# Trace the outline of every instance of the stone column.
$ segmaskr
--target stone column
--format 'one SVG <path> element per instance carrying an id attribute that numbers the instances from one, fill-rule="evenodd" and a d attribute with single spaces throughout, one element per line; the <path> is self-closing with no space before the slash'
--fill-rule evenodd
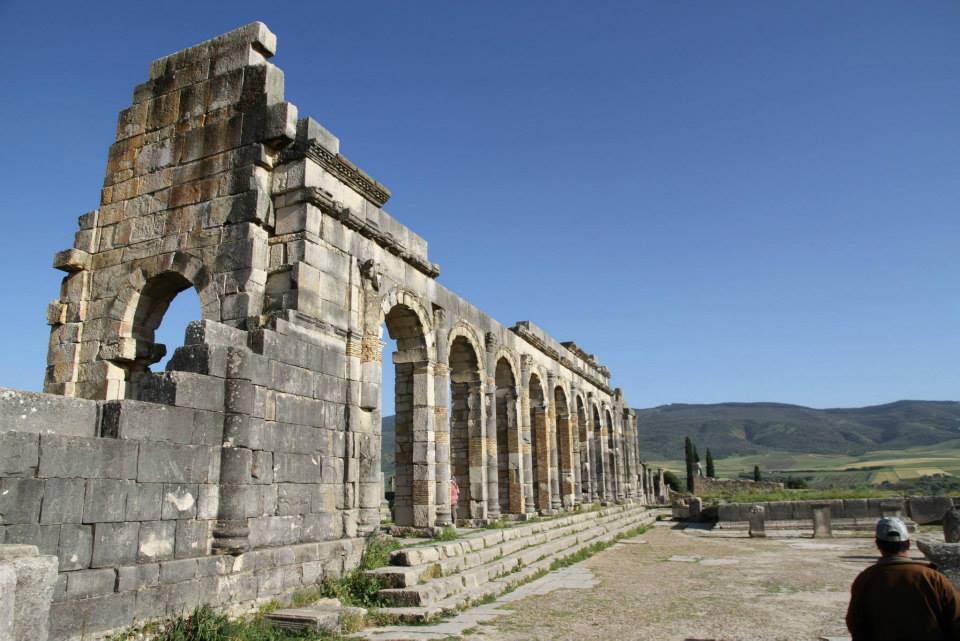
<path id="1" fill-rule="evenodd" d="M 761 537 L 766 537 L 765 526 L 765 510 L 764 506 L 759 504 L 751 507 L 749 513 L 749 536 L 754 538 Z"/>
<path id="2" fill-rule="evenodd" d="M 498 344 L 494 334 L 489 332 L 485 335 L 486 365 L 486 386 L 485 390 L 486 428 L 487 499 L 487 506 L 488 518 L 494 520 L 499 519 L 501 515 L 499 496 L 499 458 L 497 438 L 497 410 L 495 373 L 496 375 L 496 352 Z"/>
<path id="3" fill-rule="evenodd" d="M 254 391 L 250 372 L 256 360 L 263 360 L 261 356 L 253 353 L 245 347 L 228 347 L 227 352 L 227 364 L 224 401 L 224 420 L 223 443 L 221 451 L 218 519 L 214 526 L 212 548 L 220 554 L 238 554 L 249 550 L 249 536 L 248 517 L 261 515 L 254 507 L 258 502 L 255 497 L 260 489 L 253 485 L 252 471 L 258 462 L 254 450 L 259 449 L 257 432 L 251 428 L 254 397 Z M 197 324 L 197 331 L 205 331 L 208 326 Z"/>
<path id="4" fill-rule="evenodd" d="M 817 503 L 812 505 L 813 517 L 814 538 L 832 538 L 831 507 L 829 503 Z"/>
<path id="5" fill-rule="evenodd" d="M 569 416 L 573 465 L 573 506 L 579 505 L 582 501 L 583 482 L 582 475 L 580 453 L 581 448 L 579 427 L 579 419 L 576 409 L 576 390 L 572 390 L 571 405 Z"/>
<path id="6" fill-rule="evenodd" d="M 521 397 L 520 408 L 523 466 L 525 476 L 523 485 L 525 501 L 525 512 L 529 515 L 536 514 L 533 486 L 532 442 L 531 437 L 532 429 L 531 418 L 532 412 L 529 388 L 532 359 L 524 354 L 521 358 Z"/>
<path id="7" fill-rule="evenodd" d="M 467 402 L 468 406 L 468 427 L 469 447 L 468 451 L 470 488 L 470 518 L 478 520 L 487 519 L 487 480 L 486 427 L 484 417 L 483 382 L 475 381 L 468 384 Z"/>
<path id="8" fill-rule="evenodd" d="M 435 524 L 436 514 L 436 445 L 434 427 L 434 363 L 423 362 L 415 365 L 413 371 L 413 482 L 412 486 L 413 506 L 413 526 L 418 527 L 431 527 Z"/>
<path id="9" fill-rule="evenodd" d="M 509 512 L 513 514 L 522 514 L 526 512 L 526 497 L 525 492 L 526 470 L 524 464 L 522 423 L 520 419 L 521 405 L 520 400 L 521 394 L 519 388 L 515 388 L 511 390 L 513 397 L 507 401 L 507 419 L 509 480 Z"/>
<path id="10" fill-rule="evenodd" d="M 439 362 L 434 365 L 434 393 L 435 403 L 434 412 L 436 471 L 436 488 L 435 492 L 436 512 L 436 525 L 443 526 L 451 524 L 450 484 L 451 474 L 451 463 L 449 409 L 447 405 L 447 391 L 450 385 L 449 378 L 449 369 L 443 362 Z M 437 341 L 437 346 L 441 345 L 441 341 Z M 446 359 L 445 353 L 442 359 Z"/>
<path id="11" fill-rule="evenodd" d="M 561 470 L 559 462 L 559 430 L 560 410 L 555 400 L 556 376 L 549 373 L 547 377 L 548 397 L 550 401 L 547 416 L 547 430 L 549 437 L 549 447 L 550 508 L 554 511 L 558 511 L 563 508 L 560 483 Z"/>

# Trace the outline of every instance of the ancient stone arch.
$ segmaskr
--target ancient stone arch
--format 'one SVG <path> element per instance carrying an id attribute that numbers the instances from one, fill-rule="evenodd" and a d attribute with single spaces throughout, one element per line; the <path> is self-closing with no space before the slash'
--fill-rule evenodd
<path id="1" fill-rule="evenodd" d="M 439 266 L 430 261 L 427 242 L 384 210 L 391 191 L 340 153 L 340 139 L 284 99 L 284 73 L 270 62 L 277 40 L 264 24 L 256 23 L 155 61 L 120 116 L 96 210 L 82 216 L 73 247 L 56 254 L 53 265 L 66 273 L 59 297 L 46 310 L 51 330 L 43 402 L 34 406 L 62 408 L 72 420 L 51 413 L 41 427 L 40 466 L 71 464 L 70 481 L 115 487 L 125 512 L 92 516 L 83 526 L 117 529 L 134 537 L 123 545 L 134 553 L 102 567 L 136 568 L 139 532 L 164 539 L 179 558 L 275 549 L 262 558 L 306 558 L 290 576 L 305 577 L 320 566 L 337 574 L 358 567 L 365 538 L 387 517 L 402 525 L 432 527 L 449 523 L 451 467 L 459 478 L 465 464 L 465 517 L 475 520 L 576 508 L 578 502 L 631 498 L 641 468 L 635 446 L 635 424 L 605 365 L 572 341 L 560 342 L 528 320 L 505 326 L 439 283 Z M 396 477 L 392 515 L 384 507 L 382 396 L 383 325 L 396 342 Z M 203 309 L 163 373 L 148 370 L 161 354 L 153 333 L 172 297 L 189 286 L 197 291 Z M 213 594 L 227 602 L 244 602 L 243 581 L 272 585 L 240 568 L 233 584 L 190 595 L 192 608 Z M 57 515 L 44 497 L 44 527 L 76 523 L 74 514 Z M 113 552 L 90 538 L 82 560 Z M 91 561 L 67 561 L 64 573 L 89 570 Z M 27 532 L 41 523 L 31 520 L 5 533 Z M 136 598 L 132 590 L 114 596 L 126 603 Z M 62 542 L 62 560 L 75 556 Z M 70 595 L 56 607 L 75 607 Z"/>
<path id="2" fill-rule="evenodd" d="M 559 501 L 560 507 L 572 508 L 575 502 L 575 488 L 573 442 L 573 421 L 571 417 L 568 393 L 561 382 L 554 386 L 555 425 L 554 438 L 556 445 L 552 458 L 556 461 L 554 465 L 554 477 L 558 480 L 555 484 L 557 492 L 555 506 Z"/>

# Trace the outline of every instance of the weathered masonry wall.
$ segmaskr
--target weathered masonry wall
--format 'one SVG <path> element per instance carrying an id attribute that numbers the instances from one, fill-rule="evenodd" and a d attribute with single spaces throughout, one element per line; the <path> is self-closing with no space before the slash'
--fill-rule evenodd
<path id="1" fill-rule="evenodd" d="M 637 457 L 636 416 L 610 382 L 610 372 L 574 342 L 560 343 L 526 320 L 507 328 L 440 285 L 425 241 L 382 210 L 391 192 L 344 157 L 334 136 L 283 99 L 284 74 L 270 62 L 277 40 L 263 24 L 256 23 L 159 60 L 120 116 L 98 209 L 82 216 L 74 247 L 57 254 L 54 265 L 67 273 L 59 297 L 47 310 L 51 333 L 44 394 L 0 393 L 0 542 L 30 542 L 59 558 L 60 574 L 51 621 L 53 639 L 87 637 L 203 604 L 243 607 L 356 567 L 365 537 L 381 523 L 384 495 L 380 461 L 382 326 L 396 342 L 395 398 L 397 479 L 392 518 L 397 524 L 427 527 L 449 523 L 449 481 L 461 486 L 458 518 L 471 522 L 575 509 L 584 502 L 653 502 L 658 483 Z M 188 287 L 199 293 L 203 318 L 192 324 L 164 372 L 150 371 L 167 350 L 153 336 L 173 298 Z"/>

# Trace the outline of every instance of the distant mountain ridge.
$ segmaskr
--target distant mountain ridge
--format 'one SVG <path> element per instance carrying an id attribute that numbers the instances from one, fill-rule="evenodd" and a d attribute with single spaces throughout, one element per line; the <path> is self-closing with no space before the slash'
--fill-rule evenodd
<path id="1" fill-rule="evenodd" d="M 775 450 L 806 453 L 859 455 L 867 451 L 929 445 L 960 438 L 960 401 L 918 401 L 904 400 L 887 404 L 858 408 L 816 409 L 789 404 L 767 403 L 673 404 L 637 410 L 641 457 L 682 459 L 684 436 L 690 436 L 695 442 L 702 457 L 707 446 L 717 458 L 738 455 L 760 454 Z"/>

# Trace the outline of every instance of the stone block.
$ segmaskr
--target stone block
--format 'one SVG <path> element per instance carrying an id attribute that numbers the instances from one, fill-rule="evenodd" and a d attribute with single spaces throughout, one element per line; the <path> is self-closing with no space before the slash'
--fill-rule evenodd
<path id="1" fill-rule="evenodd" d="M 343 520 L 339 512 L 333 512 L 331 513 L 317 513 L 307 514 L 303 516 L 301 540 L 305 542 L 332 540 L 339 539 L 343 534 Z"/>
<path id="2" fill-rule="evenodd" d="M 115 631 L 128 627 L 132 624 L 135 611 L 136 593 L 127 592 L 90 598 L 81 602 L 85 605 L 84 632 L 84 637 L 107 636 L 102 633 Z"/>
<path id="3" fill-rule="evenodd" d="M 843 499 L 843 511 L 845 518 L 864 519 L 870 517 L 868 503 L 866 499 Z"/>
<path id="4" fill-rule="evenodd" d="M 175 554 L 176 558 L 185 558 L 203 556 L 209 554 L 210 540 L 210 521 L 182 520 L 177 522 Z"/>
<path id="5" fill-rule="evenodd" d="M 219 485 L 208 484 L 210 485 L 202 485 L 198 486 L 197 514 L 196 518 L 199 520 L 211 520 L 217 518 L 219 511 Z"/>
<path id="6" fill-rule="evenodd" d="M 183 408 L 189 408 L 212 411 L 224 411 L 224 381 L 220 378 L 186 372 L 168 371 L 164 373 L 142 378 L 137 393 L 138 400 L 177 406 Z"/>
<path id="7" fill-rule="evenodd" d="M 22 433 L 9 431 L 0 433 L 0 476 L 6 477 L 25 476 L 33 476 L 38 466 L 39 460 L 39 435 L 34 433 Z"/>
<path id="8" fill-rule="evenodd" d="M 277 503 L 277 515 L 282 516 L 301 514 L 308 514 L 311 510 L 311 506 L 313 490 L 313 486 L 308 484 L 280 483 L 277 487 L 278 494 Z"/>
<path id="9" fill-rule="evenodd" d="M 137 559 L 140 523 L 96 523 L 94 527 L 93 534 L 94 540 L 91 567 L 95 568 L 108 567 L 114 567 L 136 563 Z"/>
<path id="10" fill-rule="evenodd" d="M 5 527 L 5 540 L 7 544 L 23 544 L 36 546 L 42 554 L 55 556 L 58 552 L 61 525 L 18 524 Z"/>
<path id="11" fill-rule="evenodd" d="M 86 484 L 83 479 L 46 479 L 40 519 L 41 524 L 59 524 L 80 523 L 82 519 Z"/>
<path id="12" fill-rule="evenodd" d="M 174 558 L 177 525 L 177 521 L 151 521 L 141 523 L 139 535 L 137 558 L 138 563 L 146 563 Z"/>
<path id="13" fill-rule="evenodd" d="M 13 638 L 17 641 L 45 641 L 48 637 L 49 612 L 57 577 L 57 559 L 53 556 L 38 556 L 34 551 L 32 554 L 15 556 L 1 560 L 0 564 L 13 569 L 16 575 L 16 587 L 13 608 Z"/>
<path id="14" fill-rule="evenodd" d="M 253 547 L 290 545 L 299 542 L 302 522 L 302 516 L 270 516 L 250 519 L 250 543 Z"/>
<path id="15" fill-rule="evenodd" d="M 911 519 L 919 525 L 936 524 L 942 523 L 944 515 L 947 511 L 953 508 L 953 503 L 951 497 L 929 496 L 915 496 L 907 498 L 908 512 Z"/>
<path id="16" fill-rule="evenodd" d="M 194 421 L 195 413 L 192 409 L 131 400 L 110 401 L 103 405 L 101 431 L 105 437 L 132 440 L 150 440 L 189 444 L 194 442 Z"/>
<path id="17" fill-rule="evenodd" d="M 117 592 L 123 592 L 141 590 L 159 585 L 159 563 L 147 563 L 134 566 L 125 566 L 117 569 Z"/>
<path id="18" fill-rule="evenodd" d="M 153 521 L 160 520 L 162 515 L 163 491 L 164 485 L 160 483 L 134 483 L 128 488 L 125 521 Z"/>
<path id="19" fill-rule="evenodd" d="M 166 584 L 179 583 L 184 581 L 191 580 L 197 577 L 198 564 L 195 558 L 167 561 L 160 563 L 160 584 Z"/>
<path id="20" fill-rule="evenodd" d="M 10 564 L 0 562 L 0 639 L 6 641 L 14 639 L 14 599 L 16 587 L 16 572 Z"/>
<path id="21" fill-rule="evenodd" d="M 279 483 L 289 482 L 294 483 L 318 483 L 322 478 L 322 474 L 319 454 L 300 454 L 281 452 L 275 452 L 274 457 L 274 482 Z"/>
<path id="22" fill-rule="evenodd" d="M 89 525 L 66 524 L 60 527 L 59 550 L 57 555 L 59 559 L 59 568 L 61 572 L 76 570 L 90 567 L 93 548 L 93 527 Z"/>
<path id="23" fill-rule="evenodd" d="M 115 591 L 117 576 L 115 569 L 76 570 L 67 574 L 67 598 L 80 598 L 111 593 Z"/>
<path id="24" fill-rule="evenodd" d="M 142 442 L 137 470 L 137 481 L 144 482 L 186 483 L 214 483 L 219 481 L 219 449 L 207 446 L 164 443 L 156 442 Z"/>
<path id="25" fill-rule="evenodd" d="M 90 438 L 68 437 L 50 434 L 42 434 L 40 438 L 39 467 L 38 476 L 46 478 L 89 478 L 132 479 L 137 477 L 138 442 L 102 438 Z"/>
<path id="26" fill-rule="evenodd" d="M 97 425 L 97 403 L 93 401 L 51 394 L 26 392 L 0 387 L 0 424 L 4 429 L 24 433 L 44 433 L 55 432 L 62 435 L 93 437 L 96 433 Z"/>
<path id="27" fill-rule="evenodd" d="M 170 361 L 169 369 L 174 370 L 199 374 L 221 378 L 225 378 L 227 373 L 228 347 L 203 344 L 201 345 L 186 345 L 176 349 Z"/>
<path id="28" fill-rule="evenodd" d="M 83 505 L 83 513 L 82 522 L 87 523 L 110 522 L 121 522 L 125 520 L 128 491 L 132 482 L 110 479 L 91 479 L 86 482 L 86 490 Z"/>
<path id="29" fill-rule="evenodd" d="M 239 345 L 247 345 L 248 333 L 244 330 L 210 320 L 199 320 L 190 322 L 187 327 L 185 335 L 185 345 L 205 344 L 218 345 L 228 347 L 235 347 Z"/>
<path id="30" fill-rule="evenodd" d="M 43 481 L 36 479 L 0 478 L 0 524 L 31 524 L 39 522 L 43 491 Z"/>
<path id="31" fill-rule="evenodd" d="M 197 511 L 198 485 L 175 485 L 169 484 L 164 486 L 163 493 L 162 513 L 161 518 L 165 520 L 170 519 L 189 519 L 196 518 Z"/>

